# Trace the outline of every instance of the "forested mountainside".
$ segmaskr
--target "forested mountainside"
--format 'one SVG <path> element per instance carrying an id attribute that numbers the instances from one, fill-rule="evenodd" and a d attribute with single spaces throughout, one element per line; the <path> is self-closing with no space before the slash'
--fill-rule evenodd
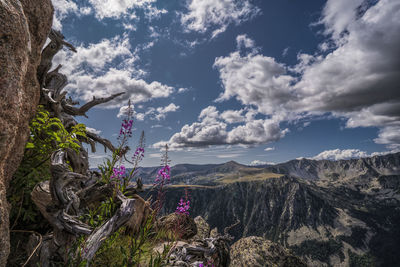
<path id="1" fill-rule="evenodd" d="M 400 231 L 398 225 L 400 218 L 400 153 L 369 158 L 335 161 L 295 160 L 274 166 L 249 167 L 233 162 L 218 165 L 208 165 L 203 169 L 198 165 L 179 165 L 172 180 L 179 178 L 175 182 L 190 181 L 189 189 L 192 202 L 192 216 L 202 215 L 212 226 L 221 230 L 239 220 L 240 224 L 232 230 L 236 240 L 242 237 L 256 235 L 278 242 L 304 258 L 310 265 L 323 266 L 366 266 L 373 261 L 376 266 L 395 266 L 400 261 L 400 257 L 397 252 L 400 248 Z M 169 186 L 165 199 L 165 207 L 173 207 L 182 196 L 185 185 L 175 185 Z"/>

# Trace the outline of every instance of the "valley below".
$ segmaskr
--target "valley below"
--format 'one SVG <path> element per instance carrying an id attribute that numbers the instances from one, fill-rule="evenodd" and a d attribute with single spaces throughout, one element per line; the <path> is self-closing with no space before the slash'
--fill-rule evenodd
<path id="1" fill-rule="evenodd" d="M 300 159 L 276 165 L 255 166 L 246 166 L 232 161 L 224 164 L 206 165 L 194 165 L 184 164 L 174 166 L 171 171 L 171 184 L 166 189 L 164 213 L 174 212 L 177 204 L 184 195 L 185 188 L 189 191 L 191 203 L 190 213 L 192 217 L 201 216 L 210 224 L 211 228 L 217 227 L 221 233 L 225 228 L 239 221 L 237 225 L 230 230 L 236 241 L 243 237 L 259 236 L 281 244 L 306 261 L 309 266 L 397 266 L 400 261 L 400 230 L 398 226 L 400 219 L 400 153 L 357 159 L 335 161 Z M 151 184 L 157 172 L 157 168 L 143 168 L 138 171 L 138 177 L 142 178 L 144 184 Z M 148 190 L 142 193 L 145 198 L 152 193 Z"/>

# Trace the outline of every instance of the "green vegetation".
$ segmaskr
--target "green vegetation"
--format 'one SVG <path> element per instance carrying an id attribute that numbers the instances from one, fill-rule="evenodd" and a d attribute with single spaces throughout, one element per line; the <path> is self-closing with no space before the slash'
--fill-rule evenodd
<path id="1" fill-rule="evenodd" d="M 169 244 L 160 252 L 153 252 L 154 247 L 165 235 L 156 231 L 154 224 L 159 211 L 156 207 L 145 220 L 145 223 L 139 227 L 138 233 L 131 234 L 129 230 L 124 227 L 119 229 L 103 242 L 100 248 L 91 262 L 91 266 L 137 266 L 141 264 L 149 266 L 163 266 L 166 260 Z M 121 126 L 120 134 L 118 138 L 120 142 L 118 148 L 113 152 L 112 159 L 106 159 L 103 165 L 98 166 L 102 177 L 98 183 L 111 185 L 114 190 L 114 196 L 119 192 L 123 194 L 128 193 L 127 187 L 134 178 L 138 164 L 144 156 L 144 134 L 142 133 L 138 146 L 132 158 L 132 162 L 134 166 L 128 174 L 123 163 L 127 156 L 122 152 L 132 134 L 131 130 L 133 122 L 130 114 L 128 118 L 124 119 Z M 107 222 L 116 212 L 118 208 L 115 197 L 109 197 L 98 205 L 94 207 L 88 207 L 83 216 L 79 217 L 81 221 L 95 228 L 100 226 Z M 168 155 L 168 148 L 166 145 L 166 150 L 164 156 L 164 166 L 158 172 L 156 180 L 156 185 L 159 195 L 162 194 L 162 187 L 170 180 L 170 171 Z M 86 236 L 82 236 L 74 243 L 74 248 L 70 250 L 70 263 L 73 265 L 80 265 L 85 263 L 81 260 L 81 256 L 85 251 Z M 157 205 L 163 204 L 161 199 L 156 199 Z"/>
<path id="2" fill-rule="evenodd" d="M 81 124 L 73 125 L 68 132 L 64 127 L 61 121 L 57 118 L 51 118 L 49 112 L 44 109 L 43 106 L 39 106 L 35 117 L 30 124 L 30 138 L 26 145 L 23 159 L 12 179 L 10 185 L 8 192 L 8 200 L 11 204 L 10 219 L 10 225 L 11 229 L 31 229 L 36 230 L 42 226 L 38 225 L 43 221 L 40 213 L 31 199 L 30 195 L 35 185 L 42 181 L 50 180 L 50 158 L 52 153 L 59 149 L 69 148 L 74 150 L 79 153 L 80 146 L 77 137 L 86 138 L 86 132 L 85 125 Z"/>
<path id="3" fill-rule="evenodd" d="M 300 255 L 305 255 L 309 256 L 314 260 L 318 260 L 329 264 L 329 257 L 332 255 L 337 254 L 343 262 L 345 256 L 341 250 L 342 246 L 341 242 L 337 241 L 333 239 L 329 239 L 328 241 L 320 241 L 313 239 L 315 240 L 308 240 L 304 241 L 299 245 L 297 245 L 290 247 L 294 252 L 295 254 Z"/>
<path id="4" fill-rule="evenodd" d="M 30 124 L 30 137 L 26 145 L 23 159 L 10 184 L 8 199 L 11 204 L 10 222 L 13 236 L 11 256 L 9 262 L 10 266 L 19 266 L 25 263 L 27 257 L 23 246 L 27 243 L 29 234 L 36 232 L 42 235 L 51 231 L 51 227 L 43 217 L 30 197 L 31 192 L 36 185 L 51 178 L 50 163 L 52 154 L 59 149 L 72 150 L 79 154 L 81 150 L 81 142 L 87 138 L 85 125 L 77 124 L 66 129 L 58 118 L 54 118 L 43 106 L 39 106 L 35 117 Z M 138 232 L 131 234 L 129 230 L 124 227 L 119 229 L 104 241 L 91 262 L 91 266 L 137 266 L 141 264 L 148 266 L 163 266 L 166 260 L 171 241 L 176 239 L 176 233 L 156 232 L 154 224 L 159 209 L 154 209 L 145 220 L 144 224 L 140 226 Z M 119 207 L 118 200 L 116 196 L 118 191 L 124 194 L 129 193 L 127 187 L 134 177 L 135 171 L 144 154 L 144 134 L 142 133 L 139 144 L 132 158 L 134 167 L 131 172 L 127 174 L 123 162 L 125 156 L 123 151 L 126 147 L 128 138 L 130 138 L 133 120 L 129 117 L 122 122 L 119 139 L 119 147 L 113 152 L 112 159 L 108 159 L 99 167 L 102 177 L 98 182 L 101 185 L 110 185 L 113 191 L 112 195 L 96 205 L 90 205 L 83 210 L 83 214 L 78 217 L 80 221 L 95 229 L 101 226 L 113 216 Z M 87 235 L 80 235 L 70 244 L 65 247 L 68 258 L 67 266 L 86 266 L 86 262 L 82 260 L 82 254 L 85 250 Z M 167 150 L 164 155 L 165 165 L 159 172 L 156 180 L 161 187 L 159 193 L 170 179 L 170 170 Z M 168 239 L 164 246 L 154 252 L 155 245 Z M 65 265 L 65 262 L 55 262 L 51 260 L 53 264 Z M 157 199 L 158 206 L 163 204 Z M 133 196 L 124 196 L 129 198 Z M 58 261 L 63 259 L 54 259 Z"/>
<path id="5" fill-rule="evenodd" d="M 154 252 L 153 250 L 157 243 L 163 240 L 175 240 L 174 236 L 170 234 L 168 236 L 164 233 L 155 231 L 153 221 L 154 217 L 150 216 L 144 225 L 140 228 L 140 232 L 134 235 L 126 233 L 125 227 L 121 228 L 105 241 L 101 247 L 97 252 L 95 257 L 92 261 L 90 266 L 96 266 L 100 267 L 105 266 L 128 267 L 139 266 L 150 266 L 154 267 L 163 266 L 167 258 L 167 254 L 173 242 L 168 242 L 162 247 L 160 247 L 161 252 Z M 80 261 L 80 254 L 76 255 L 71 255 L 69 263 L 70 266 L 80 266 L 83 262 Z M 75 245 L 79 252 L 85 238 L 80 238 Z"/>
<path id="6" fill-rule="evenodd" d="M 11 266 L 15 265 L 18 266 L 22 265 L 26 259 L 22 245 L 28 242 L 28 233 L 35 231 L 43 234 L 49 230 L 49 226 L 31 199 L 30 195 L 35 185 L 43 181 L 50 179 L 50 158 L 52 153 L 59 149 L 72 149 L 79 153 L 80 148 L 78 138 L 86 138 L 86 132 L 85 125 L 79 124 L 72 126 L 70 130 L 65 129 L 61 121 L 57 118 L 52 118 L 49 113 L 43 106 L 39 106 L 36 114 L 29 126 L 30 130 L 30 136 L 25 148 L 24 155 L 22 160 L 10 183 L 7 196 L 8 201 L 11 205 L 10 214 L 11 244 L 11 253 L 12 257 L 9 258 Z"/>

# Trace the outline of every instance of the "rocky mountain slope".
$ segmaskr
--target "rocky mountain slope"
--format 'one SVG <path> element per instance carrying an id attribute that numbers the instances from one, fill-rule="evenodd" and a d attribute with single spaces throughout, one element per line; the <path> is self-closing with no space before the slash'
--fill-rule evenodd
<path id="1" fill-rule="evenodd" d="M 396 266 L 400 260 L 400 230 L 398 226 L 400 219 L 400 153 L 390 155 L 354 160 L 332 161 L 296 160 L 274 166 L 265 166 L 261 168 L 254 168 L 230 162 L 225 165 L 215 165 L 203 170 L 193 171 L 191 182 L 201 181 L 200 184 L 189 186 L 192 203 L 192 216 L 202 215 L 212 226 L 221 230 L 239 220 L 240 224 L 232 230 L 236 240 L 248 236 L 260 236 L 279 243 L 305 259 L 310 266 Z M 172 212 L 183 193 L 184 185 L 172 185 L 167 190 L 165 207 L 169 208 L 166 212 Z M 232 177 L 236 175 L 233 180 L 220 179 L 219 174 Z M 197 179 L 204 176 L 209 177 L 211 182 L 207 184 L 204 179 Z M 223 174 L 221 168 L 228 170 Z M 272 173 L 284 174 L 273 176 Z"/>
<path id="2" fill-rule="evenodd" d="M 311 181 L 320 186 L 328 188 L 335 187 L 346 187 L 377 198 L 389 200 L 393 198 L 399 200 L 400 178 L 400 153 L 386 155 L 367 158 L 334 161 L 324 160 L 311 160 L 307 159 L 295 160 L 273 166 L 266 167 L 269 171 L 283 174 Z"/>

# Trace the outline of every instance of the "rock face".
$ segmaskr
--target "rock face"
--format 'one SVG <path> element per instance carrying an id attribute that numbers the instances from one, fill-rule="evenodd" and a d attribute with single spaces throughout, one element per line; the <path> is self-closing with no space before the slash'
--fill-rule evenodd
<path id="1" fill-rule="evenodd" d="M 0 224 L 0 266 L 4 266 L 9 252 L 9 206 L 6 199 L 6 192 L 10 179 L 17 168 L 22 158 L 29 131 L 28 123 L 34 114 L 39 101 L 40 89 L 36 76 L 36 69 L 40 62 L 41 51 L 52 25 L 53 8 L 50 0 L 1 0 L 0 5 L 0 104 Z"/>
<path id="2" fill-rule="evenodd" d="M 291 254 L 288 250 L 284 248 L 280 245 L 260 237 L 251 236 L 249 237 L 243 238 L 236 242 L 231 246 L 230 253 L 230 266 L 240 267 L 255 266 L 268 266 L 291 267 L 306 267 L 307 265 L 299 258 Z"/>

